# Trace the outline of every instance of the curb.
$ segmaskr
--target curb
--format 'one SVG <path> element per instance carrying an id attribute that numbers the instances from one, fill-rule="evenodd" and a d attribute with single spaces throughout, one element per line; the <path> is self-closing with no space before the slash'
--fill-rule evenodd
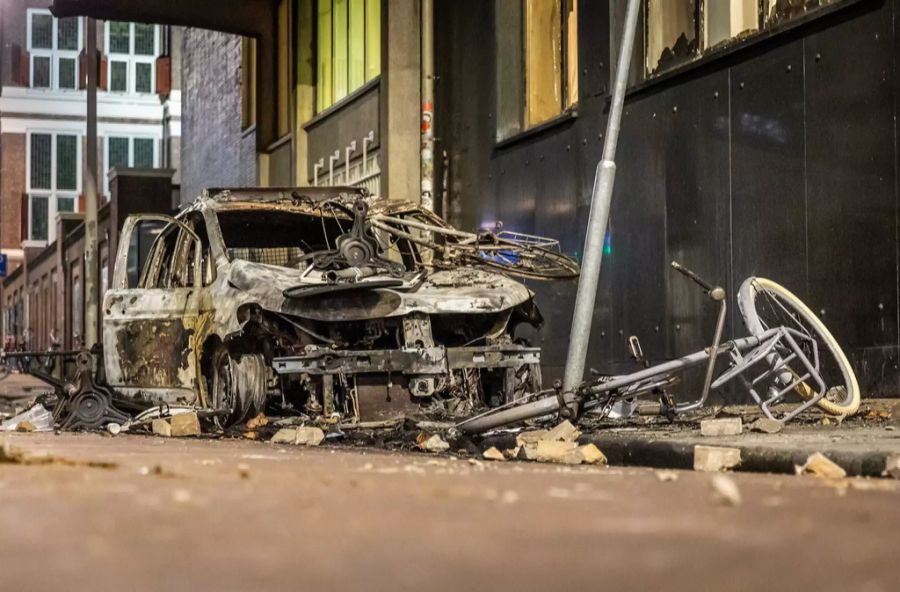
<path id="1" fill-rule="evenodd" d="M 822 449 L 806 447 L 788 450 L 762 446 L 742 446 L 724 442 L 721 446 L 741 449 L 741 464 L 736 471 L 788 474 L 794 475 L 796 466 L 803 465 L 811 454 L 820 452 L 839 465 L 846 471 L 848 476 L 882 477 L 888 456 L 893 452 L 879 451 L 853 452 L 831 447 Z M 594 443 L 607 457 L 611 465 L 693 470 L 694 447 L 698 443 L 678 441 L 650 440 L 637 438 L 609 437 L 590 435 L 580 438 L 583 443 Z M 702 445 L 716 446 L 715 438 L 702 441 Z"/>

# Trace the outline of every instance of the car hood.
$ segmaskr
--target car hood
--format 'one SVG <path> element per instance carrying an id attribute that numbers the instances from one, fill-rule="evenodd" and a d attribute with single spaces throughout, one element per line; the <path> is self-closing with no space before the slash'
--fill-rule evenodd
<path id="1" fill-rule="evenodd" d="M 318 287 L 327 285 L 318 280 L 319 273 L 305 275 L 305 271 L 235 260 L 230 263 L 226 279 L 230 286 L 243 292 L 264 309 L 318 321 L 344 321 L 363 320 L 401 316 L 416 312 L 431 314 L 474 314 L 503 312 L 530 300 L 533 295 L 524 285 L 499 273 L 473 268 L 463 268 L 426 273 L 404 281 L 402 286 L 380 287 L 366 287 L 367 283 L 383 280 L 383 277 L 360 281 L 350 289 L 332 292 L 324 291 L 307 297 L 286 298 L 283 291 L 300 286 Z"/>

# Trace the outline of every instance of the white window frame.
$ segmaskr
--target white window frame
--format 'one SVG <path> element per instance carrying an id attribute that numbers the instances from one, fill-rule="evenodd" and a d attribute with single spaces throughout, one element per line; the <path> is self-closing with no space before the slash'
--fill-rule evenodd
<path id="1" fill-rule="evenodd" d="M 74 200 L 73 212 L 79 212 L 79 199 L 82 189 L 82 149 L 83 137 L 80 132 L 63 131 L 36 129 L 28 129 L 26 136 L 26 191 L 28 198 L 28 217 L 27 242 L 34 244 L 40 244 L 46 242 L 40 239 L 32 239 L 33 233 L 33 223 L 32 200 L 36 198 L 48 198 L 47 244 L 53 243 L 56 239 L 56 226 L 55 221 L 58 213 L 58 200 L 62 198 Z M 31 151 L 33 135 L 51 135 L 51 185 L 50 189 L 32 187 L 31 170 Z M 57 136 L 76 136 L 76 190 L 58 190 L 57 185 Z"/>
<path id="2" fill-rule="evenodd" d="M 160 54 L 161 38 L 160 25 L 153 25 L 154 37 L 154 44 L 153 55 L 141 55 L 135 54 L 135 23 L 129 23 L 129 53 L 112 53 L 110 42 L 110 24 L 108 20 L 104 25 L 104 44 L 107 56 L 107 88 L 108 92 L 121 95 L 125 94 L 146 96 L 156 94 L 156 62 Z M 149 64 L 151 68 L 151 92 L 137 92 L 136 87 L 136 71 L 138 63 Z M 125 62 L 127 75 L 126 91 L 112 91 L 112 66 L 113 62 Z"/>
<path id="3" fill-rule="evenodd" d="M 58 50 L 58 25 L 59 21 L 49 10 L 30 8 L 27 12 L 27 47 L 29 54 L 29 87 L 36 90 L 72 91 L 79 91 L 80 69 L 80 55 L 84 45 L 84 30 L 82 17 L 76 17 L 78 22 L 78 48 L 74 50 Z M 46 15 L 52 17 L 52 49 L 33 48 L 33 18 L 38 15 Z M 34 62 L 37 57 L 50 58 L 50 87 L 34 87 Z M 59 59 L 73 59 L 75 63 L 75 88 L 59 88 Z"/>
<path id="4" fill-rule="evenodd" d="M 110 157 L 109 142 L 110 138 L 123 138 L 128 139 L 128 167 L 133 167 L 135 152 L 134 148 L 135 140 L 153 140 L 153 168 L 156 169 L 160 167 L 160 140 L 156 136 L 145 134 L 117 134 L 113 133 L 103 137 L 103 156 L 104 162 L 103 170 L 105 171 L 104 180 L 104 201 L 108 201 L 111 197 L 109 173 L 111 169 L 109 155 Z"/>

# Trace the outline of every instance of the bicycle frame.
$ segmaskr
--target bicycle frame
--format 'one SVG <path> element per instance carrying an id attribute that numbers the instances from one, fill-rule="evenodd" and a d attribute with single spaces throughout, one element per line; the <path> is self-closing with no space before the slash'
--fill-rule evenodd
<path id="1" fill-rule="evenodd" d="M 526 398 L 555 394 L 532 402 L 515 401 L 459 423 L 456 428 L 468 433 L 478 433 L 510 424 L 558 413 L 572 415 L 578 411 L 588 411 L 604 405 L 601 415 L 607 415 L 613 403 L 618 400 L 634 400 L 649 393 L 658 394 L 671 382 L 674 376 L 687 370 L 705 364 L 707 369 L 701 396 L 696 401 L 674 405 L 671 409 L 677 415 L 703 407 L 711 390 L 718 389 L 738 378 L 766 416 L 777 421 L 789 421 L 818 403 L 826 394 L 827 389 L 819 369 L 818 343 L 807 335 L 788 327 L 773 327 L 762 334 L 720 343 L 726 316 L 725 292 L 722 288 L 709 285 L 689 270 L 673 262 L 673 267 L 704 288 L 710 298 L 721 304 L 713 344 L 704 350 L 629 374 L 609 377 L 585 383 L 570 392 L 562 392 L 558 383 L 555 390 L 543 391 Z M 796 408 L 777 418 L 771 409 L 792 391 L 800 392 L 806 400 Z M 731 366 L 714 380 L 716 362 L 720 354 L 731 354 Z M 760 375 L 748 378 L 752 368 L 764 366 Z M 801 376 L 787 364 L 798 362 L 803 371 Z M 801 342 L 810 345 L 811 357 L 802 349 Z M 761 384 L 766 384 L 766 396 L 760 395 Z M 809 381 L 815 385 L 815 390 L 808 385 Z M 780 352 L 788 352 L 784 358 Z"/>

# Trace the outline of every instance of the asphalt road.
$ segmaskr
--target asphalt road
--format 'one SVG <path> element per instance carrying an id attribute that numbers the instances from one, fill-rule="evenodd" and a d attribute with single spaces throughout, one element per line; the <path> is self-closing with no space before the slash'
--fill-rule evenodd
<path id="1" fill-rule="evenodd" d="M 281 447 L 248 441 L 171 440 L 137 437 L 13 434 L 0 438 L 31 455 L 51 454 L 64 459 L 49 465 L 0 464 L 0 590 L 413 590 L 417 591 L 544 590 L 835 590 L 884 591 L 900 589 L 896 552 L 900 538 L 900 494 L 893 481 L 824 482 L 811 477 L 732 475 L 744 501 L 731 507 L 718 500 L 707 474 L 679 471 L 674 481 L 661 481 L 654 470 L 567 467 L 517 463 L 493 463 L 342 449 Z M 83 464 L 97 461 L 115 463 L 111 469 Z"/>

